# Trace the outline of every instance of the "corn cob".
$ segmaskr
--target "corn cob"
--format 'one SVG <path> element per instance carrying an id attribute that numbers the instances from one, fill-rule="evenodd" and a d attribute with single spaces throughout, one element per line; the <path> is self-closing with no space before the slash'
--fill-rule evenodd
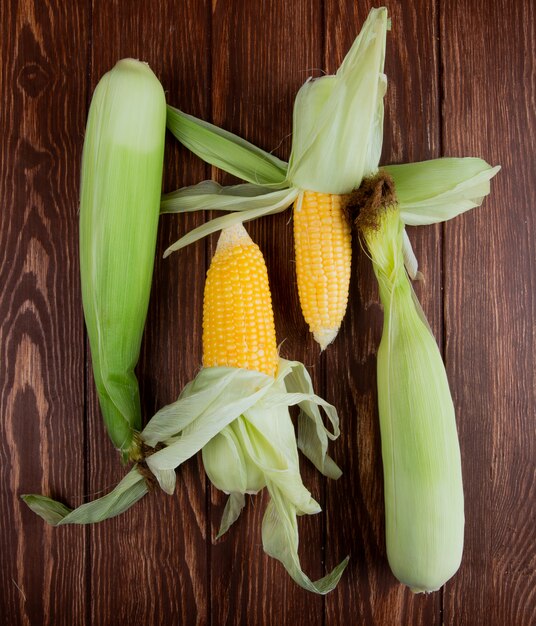
<path id="1" fill-rule="evenodd" d="M 351 266 L 351 229 L 343 210 L 344 196 L 336 194 L 328 194 L 313 192 L 303 192 L 295 202 L 293 215 L 297 282 L 301 307 L 305 319 L 315 339 L 323 350 L 333 341 L 338 332 L 347 307 Z"/>
<path id="2" fill-rule="evenodd" d="M 203 331 L 203 367 L 227 366 L 254 370 L 274 377 L 277 368 L 278 356 L 271 298 L 266 267 L 262 253 L 240 223 L 222 232 L 206 280 L 204 300 Z"/>

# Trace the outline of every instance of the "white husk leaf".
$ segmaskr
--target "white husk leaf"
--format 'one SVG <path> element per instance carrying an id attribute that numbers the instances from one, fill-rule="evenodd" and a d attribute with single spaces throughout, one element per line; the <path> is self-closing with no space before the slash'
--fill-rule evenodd
<path id="1" fill-rule="evenodd" d="M 247 183 L 229 186 L 222 186 L 211 180 L 205 180 L 195 185 L 184 187 L 161 197 L 160 213 L 167 213 L 188 212 L 202 210 L 238 211 L 270 205 L 284 198 L 288 193 L 288 189 L 275 190 L 258 185 Z"/>
<path id="2" fill-rule="evenodd" d="M 409 276 L 412 280 L 416 280 L 422 278 L 422 274 L 418 270 L 418 261 L 413 250 L 410 240 L 407 233 L 406 229 L 404 229 L 403 234 L 403 244 L 402 253 L 403 251 L 404 264 Z"/>
<path id="3" fill-rule="evenodd" d="M 219 531 L 216 537 L 217 540 L 222 537 L 240 516 L 241 512 L 245 505 L 245 498 L 244 493 L 233 492 L 229 496 L 226 503 L 222 517 Z"/>
<path id="4" fill-rule="evenodd" d="M 299 362 L 293 362 L 293 369 L 285 379 L 287 391 L 293 394 L 295 403 L 299 404 L 301 410 L 298 420 L 298 447 L 302 452 L 315 466 L 321 473 L 333 479 L 338 479 L 342 473 L 340 469 L 327 453 L 328 439 L 335 440 L 340 434 L 338 417 L 336 408 L 314 394 L 312 382 L 309 374 L 303 364 Z M 319 406 L 323 408 L 328 419 L 331 424 L 333 431 L 325 427 L 320 413 Z"/>
<path id="5" fill-rule="evenodd" d="M 340 562 L 329 574 L 314 582 L 307 577 L 302 570 L 298 555 L 298 549 L 299 539 L 297 523 L 297 516 L 300 512 L 293 503 L 286 499 L 277 487 L 268 481 L 267 485 L 271 498 L 269 502 L 263 519 L 262 530 L 263 546 L 266 553 L 279 560 L 296 583 L 303 588 L 314 593 L 325 594 L 334 589 L 338 583 L 349 561 L 349 556 Z"/>
<path id="6" fill-rule="evenodd" d="M 310 379 L 302 364 L 280 359 L 276 378 L 251 370 L 221 367 L 205 368 L 185 387 L 178 400 L 157 412 L 140 435 L 146 445 L 153 448 L 162 443 L 165 447 L 145 457 L 145 462 L 165 492 L 172 494 L 175 486 L 175 468 L 202 449 L 207 472 L 216 486 L 232 495 L 222 518 L 221 535 L 236 520 L 243 506 L 245 493 L 255 493 L 269 484 L 300 513 L 313 514 L 321 510 L 301 481 L 298 460 L 296 439 L 288 407 L 299 403 L 304 414 L 300 417 L 300 439 L 305 441 L 304 450 L 321 471 L 335 479 L 341 472 L 327 454 L 327 438 L 334 439 L 338 436 L 338 418 L 334 408 L 314 394 Z M 28 495 L 22 497 L 31 509 L 52 525 L 98 522 L 122 513 L 148 492 L 146 481 L 136 464 L 123 480 L 106 496 L 72 510 L 60 503 L 41 495 Z M 292 576 L 300 584 L 313 585 L 307 577 L 301 579 L 293 564 L 284 555 L 281 560 L 292 569 Z M 324 409 L 333 427 L 333 434 L 322 423 L 319 406 Z M 329 586 L 326 581 L 319 588 L 325 589 Z M 328 580 L 336 584 L 333 574 Z M 342 568 L 335 569 L 339 577 Z M 287 377 L 289 392 L 285 387 Z"/>
<path id="7" fill-rule="evenodd" d="M 209 477 L 216 487 L 231 495 L 223 515 L 219 536 L 223 534 L 238 517 L 244 505 L 244 494 L 257 492 L 266 486 L 278 502 L 268 508 L 263 527 L 263 540 L 270 554 L 281 561 L 294 580 L 304 588 L 324 594 L 336 585 L 345 566 L 346 560 L 326 577 L 314 583 L 302 572 L 297 554 L 296 515 L 317 513 L 321 509 L 303 484 L 299 468 L 297 441 L 288 407 L 298 403 L 302 407 L 300 431 L 305 428 L 304 447 L 317 466 L 328 475 L 338 477 L 340 471 L 327 455 L 327 439 L 338 436 L 338 418 L 334 408 L 314 394 L 310 379 L 301 364 L 280 359 L 276 377 L 242 369 L 220 367 L 206 368 L 185 388 L 178 401 L 160 411 L 141 434 L 149 446 L 163 443 L 166 447 L 147 457 L 147 465 L 159 480 L 162 472 L 169 472 L 202 449 L 204 466 Z M 333 434 L 324 427 L 318 406 L 322 406 L 333 426 Z M 307 427 L 310 421 L 314 428 Z"/>

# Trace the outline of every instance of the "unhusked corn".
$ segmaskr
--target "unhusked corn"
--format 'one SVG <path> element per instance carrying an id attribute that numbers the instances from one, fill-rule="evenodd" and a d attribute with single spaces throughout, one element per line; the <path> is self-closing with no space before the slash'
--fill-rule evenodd
<path id="1" fill-rule="evenodd" d="M 80 196 L 80 273 L 83 308 L 92 357 L 92 368 L 102 413 L 110 438 L 125 458 L 136 459 L 139 453 L 135 432 L 141 429 L 142 419 L 138 382 L 135 374 L 150 295 L 159 215 L 166 122 L 166 101 L 162 86 L 147 64 L 131 59 L 121 59 L 99 82 L 93 95 L 89 111 L 82 158 Z"/>
<path id="2" fill-rule="evenodd" d="M 297 282 L 301 307 L 305 319 L 322 350 L 333 341 L 339 329 L 347 307 L 351 266 L 351 229 L 343 210 L 345 196 L 305 191 L 296 201 L 294 207 L 294 232 Z"/>
<path id="3" fill-rule="evenodd" d="M 226 366 L 255 370 L 272 376 L 276 373 L 278 357 L 271 297 L 266 266 L 263 255 L 259 248 L 251 239 L 242 225 L 238 224 L 222 231 L 216 251 L 207 274 L 204 297 L 203 328 L 203 367 Z"/>

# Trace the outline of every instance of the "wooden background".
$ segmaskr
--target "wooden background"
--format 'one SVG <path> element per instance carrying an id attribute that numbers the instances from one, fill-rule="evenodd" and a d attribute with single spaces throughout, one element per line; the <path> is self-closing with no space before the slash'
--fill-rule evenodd
<path id="1" fill-rule="evenodd" d="M 124 471 L 103 430 L 95 397 L 82 314 L 77 250 L 79 166 L 88 104 L 97 81 L 120 57 L 131 56 L 148 61 L 166 89 L 169 102 L 237 133 L 286 159 L 289 155 L 292 105 L 297 90 L 308 76 L 335 71 L 373 5 L 367 0 L 281 0 L 245 1 L 205 0 L 115 1 L 1 0 L 0 297 L 0 617 L 3 624 L 105 625 L 200 624 L 385 625 L 389 624 L 529 626 L 536 623 L 535 556 L 535 438 L 536 188 L 534 154 L 536 121 L 535 6 L 531 0 L 420 0 L 387 2 L 394 26 L 388 38 L 386 69 L 389 78 L 383 164 L 471 154 L 503 166 L 483 207 L 447 224 L 410 231 L 426 282 L 416 288 L 443 352 L 457 412 L 466 496 L 465 552 L 460 572 L 438 593 L 414 596 L 395 581 L 385 558 L 382 478 L 375 385 L 375 357 L 382 317 L 370 264 L 356 245 L 349 310 L 337 342 L 321 356 L 308 334 L 297 305 L 289 212 L 249 225 L 249 230 L 266 254 L 273 289 L 277 329 L 283 356 L 300 359 L 311 367 L 318 392 L 340 408 L 343 434 L 332 450 L 345 475 L 328 484 L 305 462 L 302 472 L 325 512 L 300 521 L 303 563 L 307 572 L 316 578 L 349 553 L 352 560 L 337 590 L 322 599 L 299 589 L 262 550 L 260 528 L 265 499 L 252 498 L 239 523 L 221 540 L 215 540 L 225 498 L 208 484 L 199 457 L 181 467 L 175 496 L 153 493 L 123 516 L 92 527 L 49 528 L 19 501 L 20 493 L 43 492 L 77 505 L 111 487 Z M 174 398 L 200 367 L 202 288 L 213 239 L 156 262 L 154 286 L 139 374 L 146 418 Z M 220 175 L 168 140 L 165 190 Z M 160 226 L 159 252 L 204 217 L 164 216 Z"/>

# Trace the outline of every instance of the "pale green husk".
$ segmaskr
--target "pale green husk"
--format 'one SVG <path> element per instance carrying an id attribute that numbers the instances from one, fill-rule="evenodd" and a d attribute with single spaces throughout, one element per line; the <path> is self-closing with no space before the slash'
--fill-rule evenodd
<path id="1" fill-rule="evenodd" d="M 490 181 L 500 169 L 500 165 L 493 167 L 480 158 L 466 157 L 462 158 L 443 158 L 428 161 L 382 167 L 394 180 L 402 218 L 405 224 L 415 226 L 447 221 L 470 209 L 480 206 L 490 191 Z M 293 188 L 273 191 L 265 187 L 248 184 L 223 187 L 213 181 L 204 181 L 199 184 L 183 188 L 164 196 L 161 205 L 161 213 L 188 212 L 202 210 L 233 211 L 230 215 L 216 218 L 193 230 L 167 249 L 165 256 L 225 227 L 282 211 L 292 204 L 300 192 Z M 419 276 L 417 260 L 406 232 L 403 246 L 406 268 L 412 280 Z"/>
<path id="2" fill-rule="evenodd" d="M 180 142 L 206 162 L 256 185 L 285 186 L 286 172 L 286 163 L 239 137 L 214 125 L 184 113 L 168 105 L 167 118 L 167 126 Z"/>
<path id="3" fill-rule="evenodd" d="M 406 225 L 424 225 L 447 221 L 481 204 L 490 191 L 490 181 L 500 169 L 500 165 L 493 167 L 480 158 L 467 157 L 463 158 L 442 158 L 428 161 L 382 167 L 394 179 L 402 218 Z M 223 187 L 210 180 L 180 189 L 162 197 L 161 213 L 188 212 L 202 210 L 232 211 L 231 215 L 214 219 L 190 232 L 166 250 L 167 255 L 229 225 L 282 211 L 292 204 L 300 192 L 288 173 L 288 186 L 281 188 L 280 170 L 263 177 L 264 185 L 248 184 Z M 351 152 L 348 144 L 341 145 L 341 153 L 353 167 L 357 163 L 364 163 L 361 178 L 356 178 L 352 189 L 359 186 L 361 179 L 377 170 L 381 149 L 381 122 L 383 115 L 383 100 L 380 96 L 376 101 L 376 114 L 369 130 L 371 149 L 361 152 L 357 141 Z M 212 163 L 212 135 L 207 131 L 204 123 L 173 108 L 174 128 L 180 128 L 183 117 L 188 119 L 190 133 L 195 135 L 197 121 L 201 130 L 196 147 L 196 154 Z M 247 180 L 253 179 L 251 172 L 260 151 L 257 147 L 250 154 L 249 147 L 240 152 L 240 159 L 223 168 Z M 330 179 L 338 181 L 327 160 L 323 160 L 314 168 L 310 164 L 311 172 L 318 171 L 311 179 L 308 188 L 326 192 L 330 187 L 317 184 L 319 171 L 329 172 Z M 410 276 L 415 279 L 419 274 L 417 261 L 406 234 L 404 244 L 404 254 Z M 311 109 L 314 103 L 315 91 L 308 89 L 300 97 L 306 110 L 305 94 L 311 94 Z M 329 85 L 334 76 L 326 76 L 303 86 L 314 85 L 322 81 Z M 347 174 L 347 169 L 339 167 L 342 181 Z M 333 93 L 342 88 L 334 81 Z M 321 145 L 324 137 L 318 136 L 315 140 Z M 278 161 L 278 168 L 287 166 L 283 161 Z M 347 189 L 348 185 L 341 184 L 337 189 Z M 273 158 L 270 154 L 263 152 L 266 159 Z M 304 164 L 299 170 L 305 170 Z M 234 136 L 237 141 L 244 141 Z"/>
<path id="4" fill-rule="evenodd" d="M 232 368 L 205 368 L 184 390 L 179 400 L 158 413 L 141 435 L 152 446 L 158 441 L 167 444 L 164 449 L 148 457 L 147 464 L 164 489 L 171 486 L 167 481 L 178 465 L 202 448 L 205 468 L 212 482 L 231 496 L 223 514 L 219 536 L 223 534 L 238 517 L 244 504 L 244 493 L 255 493 L 266 486 L 272 498 L 263 521 L 263 544 L 267 553 L 281 561 L 293 579 L 302 587 L 318 593 L 326 593 L 335 587 L 346 565 L 347 559 L 320 581 L 313 582 L 302 572 L 298 557 L 297 515 L 320 512 L 320 508 L 303 485 L 299 471 L 296 440 L 288 408 L 297 403 L 301 409 L 299 424 L 299 447 L 327 476 L 338 477 L 341 471 L 327 454 L 327 440 L 339 436 L 337 413 L 334 408 L 314 394 L 309 376 L 301 363 L 280 360 L 276 379 L 257 372 Z M 333 427 L 333 433 L 324 427 L 318 406 L 323 407 Z"/>
<path id="5" fill-rule="evenodd" d="M 118 62 L 111 71 L 104 75 L 95 89 L 89 112 L 82 161 L 80 211 L 80 265 L 84 313 L 91 348 L 93 371 L 101 408 L 108 432 L 115 446 L 127 457 L 133 444 L 133 432 L 142 427 L 138 385 L 134 372 L 138 359 L 150 292 L 155 251 L 161 189 L 166 113 L 165 97 L 161 84 L 146 64 L 130 59 L 125 59 Z"/>
<path id="6" fill-rule="evenodd" d="M 244 494 L 257 492 L 266 486 L 271 498 L 264 517 L 262 533 L 265 552 L 280 560 L 293 579 L 304 588 L 317 593 L 326 593 L 336 586 L 347 563 L 347 558 L 326 576 L 314 583 L 302 572 L 298 556 L 297 515 L 319 513 L 320 508 L 302 482 L 298 460 L 298 446 L 323 474 L 333 478 L 340 477 L 340 470 L 327 453 L 328 440 L 339 436 L 338 414 L 334 407 L 315 395 L 309 375 L 301 363 L 280 359 L 276 378 L 250 370 L 225 367 L 204 368 L 185 388 L 176 402 L 161 409 L 151 420 L 140 434 L 146 445 L 152 447 L 164 447 L 146 457 L 145 462 L 165 492 L 172 494 L 175 486 L 175 469 L 202 449 L 206 472 L 215 486 L 229 494 L 229 500 L 223 514 L 220 532 L 220 537 L 238 517 L 244 504 Z M 110 494 L 72 511 L 60 503 L 42 496 L 24 496 L 25 503 L 50 524 L 91 523 L 122 513 L 147 492 L 145 480 L 135 467 Z M 297 442 L 288 407 L 294 405 L 300 406 Z M 319 407 L 323 408 L 332 430 L 324 425 Z"/>
<path id="7" fill-rule="evenodd" d="M 364 177 L 376 172 L 381 154 L 383 130 L 383 99 L 388 82 L 383 72 L 385 55 L 386 35 L 389 25 L 386 8 L 372 9 L 362 29 L 335 75 L 307 81 L 298 92 L 294 105 L 292 153 L 289 160 L 288 177 L 293 185 L 301 189 L 334 194 L 346 194 L 356 188 Z"/>
<path id="8" fill-rule="evenodd" d="M 236 212 L 221 218 L 217 218 L 189 233 L 166 251 L 166 255 L 226 226 L 284 210 L 292 204 L 302 190 L 312 190 L 325 193 L 345 194 L 359 187 L 363 178 L 374 174 L 377 170 L 381 154 L 383 135 L 383 102 L 387 81 L 383 73 L 386 34 L 390 26 L 385 7 L 371 11 L 362 29 L 336 74 L 307 81 L 298 92 L 294 105 L 292 151 L 288 165 L 242 139 L 168 106 L 168 127 L 177 138 L 204 160 L 253 184 L 222 187 L 209 181 L 181 189 L 162 198 L 161 212 L 180 212 L 213 209 Z M 419 163 L 385 166 L 385 170 L 394 178 L 402 217 L 406 225 L 422 225 L 445 221 L 481 204 L 490 189 L 489 180 L 500 170 L 477 158 L 443 158 Z M 417 260 L 406 234 L 403 249 L 408 271 L 412 279 L 420 277 Z M 288 195 L 274 195 L 272 190 L 289 191 Z"/>
<path id="9" fill-rule="evenodd" d="M 286 209 L 298 197 L 298 191 L 293 188 L 267 192 L 265 188 L 251 189 L 252 185 L 236 186 L 229 188 L 223 188 L 211 181 L 205 181 L 199 184 L 174 192 L 173 197 L 168 196 L 164 197 L 165 212 L 173 212 L 173 206 L 187 206 L 190 212 L 201 208 L 205 210 L 217 209 L 226 211 L 233 210 L 230 214 L 218 217 L 200 226 L 193 230 L 166 249 L 164 257 L 208 235 L 240 223 L 244 223 L 266 215 L 278 213 Z M 242 187 L 246 187 L 245 191 L 252 195 L 241 196 Z M 219 189 L 213 188 L 213 192 L 207 192 L 211 185 L 216 185 Z"/>
<path id="10" fill-rule="evenodd" d="M 493 167 L 480 158 L 444 158 L 415 163 L 385 166 L 381 168 L 391 175 L 394 181 L 402 219 L 406 225 L 418 226 L 447 221 L 470 209 L 480 206 L 485 198 L 490 192 L 490 180 L 500 171 L 500 166 Z"/>
<path id="11" fill-rule="evenodd" d="M 185 188 L 163 197 L 162 212 L 177 212 L 213 209 L 237 211 L 231 215 L 216 219 L 188 234 L 167 250 L 166 255 L 211 233 L 235 223 L 258 218 L 288 208 L 303 189 L 331 193 L 348 193 L 360 184 L 362 177 L 376 171 L 381 153 L 383 120 L 383 98 L 386 87 L 386 79 L 383 73 L 386 33 L 390 25 L 385 7 L 371 11 L 362 29 L 336 74 L 306 81 L 295 99 L 292 149 L 289 165 L 239 137 L 169 106 L 167 127 L 185 145 L 205 161 L 257 186 L 248 185 L 245 198 L 238 186 L 233 186 L 228 192 L 220 188 L 211 190 L 206 182 L 201 187 Z M 287 191 L 286 195 L 274 197 L 267 188 Z M 230 201 L 236 195 L 236 204 Z"/>
<path id="12" fill-rule="evenodd" d="M 363 233 L 379 284 L 381 300 L 384 308 L 384 325 L 377 361 L 377 377 L 385 493 L 387 554 L 392 571 L 399 580 L 416 592 L 437 590 L 457 571 L 462 557 L 464 530 L 464 508 L 460 453 L 453 405 L 443 362 L 439 350 L 405 272 L 402 251 L 403 224 L 396 209 L 391 209 L 382 217 L 379 229 Z"/>
<path id="13" fill-rule="evenodd" d="M 386 166 L 381 168 L 392 177 L 395 185 L 401 217 L 406 225 L 418 226 L 447 221 L 470 209 L 480 206 L 485 198 L 490 192 L 490 180 L 500 170 L 500 166 L 492 167 L 482 159 L 469 157 L 465 158 L 444 158 L 415 163 Z M 403 251 L 405 265 L 409 275 L 413 279 L 419 278 L 418 263 L 406 231 L 404 231 Z"/>
<path id="14" fill-rule="evenodd" d="M 137 470 L 136 464 L 111 492 L 100 498 L 84 504 L 73 510 L 59 502 L 45 496 L 32 494 L 21 496 L 30 509 L 40 516 L 48 523 L 55 526 L 70 524 L 86 524 L 100 522 L 123 513 L 144 496 L 148 491 L 145 479 Z"/>

